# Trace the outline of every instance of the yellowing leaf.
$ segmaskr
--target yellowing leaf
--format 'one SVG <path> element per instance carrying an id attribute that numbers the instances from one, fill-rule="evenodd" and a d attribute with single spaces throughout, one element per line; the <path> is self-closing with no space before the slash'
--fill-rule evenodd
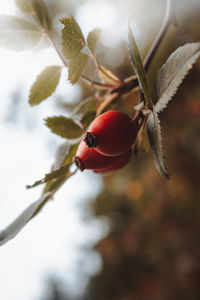
<path id="1" fill-rule="evenodd" d="M 23 19 L 13 16 L 2 15 L 1 17 L 0 15 L 0 46 L 3 47 L 13 50 L 19 51 L 20 50 L 26 50 L 31 48 L 35 46 L 40 40 L 42 36 L 42 34 L 35 25 Z"/>
<path id="2" fill-rule="evenodd" d="M 69 139 L 75 139 L 79 137 L 83 134 L 83 130 L 80 127 L 73 119 L 62 116 L 53 116 L 55 117 L 50 117 L 46 119 L 45 120 L 45 125 L 54 133 L 64 138 Z"/>
<path id="3" fill-rule="evenodd" d="M 36 80 L 32 86 L 30 91 L 29 100 L 29 104 L 32 105 L 36 105 L 40 103 L 47 98 L 52 95 L 58 85 L 61 73 L 61 67 L 59 66 L 48 66 L 37 76 Z"/>
<path id="4" fill-rule="evenodd" d="M 68 66 L 68 80 L 73 84 L 75 84 L 79 79 L 83 69 L 88 59 L 88 55 L 81 53 L 79 53 L 74 59 L 70 59 Z"/>
<path id="5" fill-rule="evenodd" d="M 60 21 L 64 26 L 61 33 L 62 41 L 62 52 L 65 58 L 68 59 L 72 59 L 76 57 L 80 52 L 81 50 L 85 45 L 85 40 L 81 30 L 78 24 L 73 17 L 74 16 L 71 16 L 60 19 Z"/>
<path id="6" fill-rule="evenodd" d="M 88 47 L 91 51 L 93 53 L 95 51 L 96 45 L 101 33 L 101 30 L 98 28 L 96 28 L 90 32 L 89 33 L 87 39 L 87 43 Z"/>

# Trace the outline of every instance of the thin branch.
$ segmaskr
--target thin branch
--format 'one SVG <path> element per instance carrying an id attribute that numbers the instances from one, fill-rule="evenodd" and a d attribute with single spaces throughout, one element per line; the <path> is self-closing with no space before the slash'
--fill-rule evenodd
<path id="1" fill-rule="evenodd" d="M 150 64 L 163 38 L 171 22 L 172 12 L 171 4 L 172 0 L 167 0 L 166 5 L 165 15 L 163 23 L 161 28 L 155 40 L 147 54 L 145 58 L 143 63 L 144 65 L 145 71 L 148 71 Z"/>

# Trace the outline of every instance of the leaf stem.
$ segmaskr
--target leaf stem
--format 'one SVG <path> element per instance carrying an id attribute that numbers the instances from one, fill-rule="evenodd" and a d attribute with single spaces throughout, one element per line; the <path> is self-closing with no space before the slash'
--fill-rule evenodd
<path id="1" fill-rule="evenodd" d="M 107 90 L 111 89 L 113 86 L 111 85 L 103 84 L 93 81 L 86 76 L 82 74 L 81 74 L 80 78 L 83 80 L 90 86 L 98 89 Z M 52 34 L 45 30 L 45 32 L 49 39 L 51 43 L 62 62 L 65 67 L 68 67 L 68 65 L 66 61 L 61 54 L 60 50 L 57 45 L 53 38 Z"/>

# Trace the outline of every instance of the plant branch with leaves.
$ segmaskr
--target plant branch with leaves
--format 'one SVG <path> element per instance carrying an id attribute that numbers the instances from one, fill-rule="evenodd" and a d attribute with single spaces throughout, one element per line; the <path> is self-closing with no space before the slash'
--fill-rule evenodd
<path id="1" fill-rule="evenodd" d="M 45 125 L 55 134 L 66 140 L 62 147 L 58 149 L 56 161 L 51 170 L 45 177 L 26 188 L 32 188 L 45 183 L 43 192 L 39 200 L 30 205 L 13 223 L 0 232 L 0 245 L 4 244 L 16 235 L 44 206 L 54 196 L 57 191 L 77 170 L 70 172 L 73 164 L 73 157 L 76 155 L 80 140 L 93 120 L 104 112 L 110 110 L 110 106 L 127 95 L 131 91 L 139 90 L 138 105 L 134 107 L 130 113 L 131 118 L 138 124 L 136 132 L 140 143 L 143 137 L 142 132 L 146 129 L 150 147 L 153 153 L 156 167 L 160 173 L 168 179 L 170 177 L 167 168 L 162 145 L 161 127 L 158 115 L 167 106 L 190 69 L 200 56 L 200 42 L 190 43 L 178 48 L 175 52 L 171 54 L 166 62 L 158 72 L 155 84 L 157 91 L 157 98 L 153 100 L 149 88 L 147 72 L 168 27 L 172 20 L 172 6 L 170 0 L 166 0 L 166 10 L 163 24 L 143 63 L 129 21 L 128 28 L 128 46 L 131 65 L 135 75 L 122 80 L 101 64 L 96 55 L 95 50 L 101 31 L 96 28 L 87 34 L 87 38 L 85 38 L 79 25 L 72 15 L 60 19 L 61 27 L 61 47 L 57 45 L 58 36 L 43 0 L 15 0 L 17 6 L 24 13 L 32 17 L 33 22 L 14 16 L 0 16 L 0 46 L 19 51 L 29 49 L 36 46 L 45 33 L 61 60 L 63 66 L 55 65 L 46 67 L 37 77 L 30 90 L 29 99 L 29 104 L 33 106 L 41 103 L 55 92 L 60 80 L 61 73 L 63 68 L 68 68 L 68 81 L 72 84 L 76 84 L 80 78 L 95 91 L 94 95 L 81 101 L 70 117 L 62 116 L 53 116 L 45 118 Z M 91 79 L 83 74 L 83 70 L 89 59 L 94 59 L 99 77 L 99 82 Z M 21 39 L 26 40 L 26 43 L 22 44 Z M 136 147 L 133 143 L 132 148 Z"/>

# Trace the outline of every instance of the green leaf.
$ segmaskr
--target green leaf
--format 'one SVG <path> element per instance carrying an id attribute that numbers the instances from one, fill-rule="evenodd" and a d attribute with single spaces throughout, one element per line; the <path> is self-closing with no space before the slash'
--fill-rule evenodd
<path id="1" fill-rule="evenodd" d="M 63 166 L 58 169 L 51 172 L 47 174 L 45 174 L 44 178 L 35 182 L 35 183 L 31 185 L 27 185 L 26 188 L 29 189 L 35 187 L 39 185 L 50 181 L 50 180 L 57 179 L 61 177 L 62 177 L 62 178 L 66 176 L 69 169 L 69 165 L 64 165 L 66 166 Z"/>
<path id="2" fill-rule="evenodd" d="M 51 193 L 46 193 L 42 195 L 39 200 L 36 201 L 26 208 L 11 224 L 4 229 L 0 231 L 0 246 L 1 246 L 16 236 L 27 223 L 34 215 L 38 209 L 38 208 L 43 206 L 49 199 L 51 197 Z"/>
<path id="3" fill-rule="evenodd" d="M 132 66 L 134 71 L 137 76 L 140 88 L 144 95 L 144 97 L 149 106 L 149 109 L 151 106 L 151 98 L 147 80 L 146 75 L 142 62 L 137 45 L 135 40 L 131 29 L 129 23 L 128 25 L 128 39 L 129 53 Z"/>
<path id="4" fill-rule="evenodd" d="M 26 50 L 32 48 L 37 45 L 37 44 L 40 40 L 42 36 L 42 34 L 35 25 L 23 19 L 13 16 L 2 15 L 1 17 L 0 15 L 0 46 L 3 47 L 13 50 L 19 51 L 20 50 Z"/>
<path id="5" fill-rule="evenodd" d="M 155 106 L 155 110 L 157 113 L 162 111 L 166 107 L 168 103 L 176 92 L 179 86 L 189 71 L 192 67 L 192 65 L 196 62 L 200 55 L 200 43 L 190 43 L 178 48 L 169 57 L 166 62 L 159 71 L 157 77 L 156 86 L 157 84 L 157 94 L 159 99 Z"/>
<path id="6" fill-rule="evenodd" d="M 68 80 L 73 84 L 75 84 L 79 79 L 83 69 L 89 57 L 88 56 L 88 55 L 81 53 L 79 53 L 74 59 L 70 59 L 68 66 Z"/>
<path id="7" fill-rule="evenodd" d="M 147 120 L 147 132 L 150 146 L 154 156 L 155 166 L 156 164 L 157 169 L 161 175 L 165 176 L 168 180 L 170 178 L 168 173 L 162 147 L 162 140 L 160 124 L 157 114 L 154 110 L 152 112 L 151 110 Z"/>
<path id="8" fill-rule="evenodd" d="M 37 22 L 45 29 L 49 30 L 51 26 L 51 22 L 50 19 L 48 15 L 47 9 L 45 5 L 43 0 L 30 0 L 32 9 L 32 13 Z"/>
<path id="9" fill-rule="evenodd" d="M 73 119 L 62 116 L 53 116 L 55 117 L 50 117 L 46 119 L 45 120 L 45 125 L 54 133 L 64 138 L 69 139 L 75 139 L 79 137 L 83 134 L 83 130 Z"/>
<path id="10" fill-rule="evenodd" d="M 85 40 L 82 32 L 78 24 L 73 17 L 74 16 L 71 16 L 60 19 L 60 21 L 64 26 L 64 27 L 61 32 L 62 44 L 62 52 L 65 58 L 68 59 L 72 59 L 76 57 L 80 52 L 85 45 Z"/>
<path id="11" fill-rule="evenodd" d="M 30 91 L 29 100 L 29 104 L 32 105 L 37 105 L 47 98 L 52 95 L 56 88 L 59 82 L 61 73 L 61 66 L 48 66 L 37 76 L 36 80 L 32 86 Z"/>
<path id="12" fill-rule="evenodd" d="M 88 47 L 92 53 L 94 53 L 98 39 L 99 39 L 101 32 L 102 31 L 98 28 L 96 28 L 90 32 L 89 33 L 87 37 L 87 43 Z"/>
<path id="13" fill-rule="evenodd" d="M 22 11 L 26 13 L 30 13 L 32 12 L 32 8 L 31 5 L 30 0 L 15 0 L 15 2 L 18 8 Z"/>

